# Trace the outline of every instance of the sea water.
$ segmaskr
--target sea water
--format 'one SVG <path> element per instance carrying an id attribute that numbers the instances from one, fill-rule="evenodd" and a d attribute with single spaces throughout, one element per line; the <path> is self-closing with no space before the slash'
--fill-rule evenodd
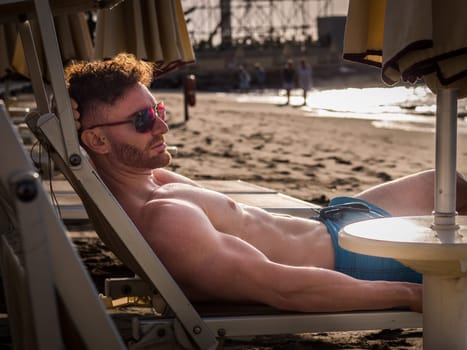
<path id="1" fill-rule="evenodd" d="M 349 118 L 370 120 L 375 127 L 396 129 L 412 131 L 435 132 L 436 96 L 425 86 L 417 86 L 379 87 L 365 88 L 352 88 L 320 90 L 315 89 L 308 92 L 305 105 L 301 90 L 292 90 L 290 106 L 302 109 L 305 116 L 316 117 Z M 268 90 L 261 92 L 254 91 L 236 96 L 238 102 L 259 102 L 280 105 L 286 102 L 285 90 L 274 91 Z M 467 121 L 463 119 L 467 114 L 467 99 L 458 99 L 458 132 L 467 134 Z"/>

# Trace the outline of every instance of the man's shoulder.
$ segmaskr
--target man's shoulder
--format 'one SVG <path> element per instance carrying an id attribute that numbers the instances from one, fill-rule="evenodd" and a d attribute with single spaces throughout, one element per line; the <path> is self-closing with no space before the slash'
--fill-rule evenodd
<path id="1" fill-rule="evenodd" d="M 153 191 L 141 208 L 141 216 L 147 216 L 149 215 L 152 220 L 158 217 L 176 216 L 182 213 L 186 213 L 188 209 L 192 209 L 198 207 L 193 199 L 194 198 L 193 191 L 200 190 L 187 184 L 175 183 L 171 183 L 159 187 L 158 189 Z"/>
<path id="2" fill-rule="evenodd" d="M 175 196 L 170 195 L 173 193 L 175 194 L 178 190 L 178 189 L 172 187 L 177 187 L 179 186 L 165 185 L 162 187 L 171 187 L 154 191 L 148 200 L 144 204 L 141 208 L 143 212 L 160 211 L 172 211 L 177 210 L 186 206 L 188 202 L 182 198 Z"/>
<path id="3" fill-rule="evenodd" d="M 148 201 L 154 201 L 166 199 L 167 200 L 191 200 L 193 195 L 199 196 L 203 192 L 203 188 L 189 183 L 177 182 L 173 182 L 160 185 L 157 189 L 153 190 L 151 194 L 148 199 Z"/>

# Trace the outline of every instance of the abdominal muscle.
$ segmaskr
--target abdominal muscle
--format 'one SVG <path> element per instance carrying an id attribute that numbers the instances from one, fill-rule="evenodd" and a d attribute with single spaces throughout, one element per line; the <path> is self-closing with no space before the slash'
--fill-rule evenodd
<path id="1" fill-rule="evenodd" d="M 184 184 L 175 183 L 162 186 L 153 195 L 157 198 L 174 198 L 187 201 L 198 206 L 202 209 L 218 232 L 239 237 L 258 249 L 272 261 L 279 263 L 298 266 L 316 266 L 326 268 L 334 268 L 334 250 L 331 239 L 324 225 L 317 221 L 280 216 L 269 213 L 259 208 L 241 205 L 225 195 L 217 192 Z"/>

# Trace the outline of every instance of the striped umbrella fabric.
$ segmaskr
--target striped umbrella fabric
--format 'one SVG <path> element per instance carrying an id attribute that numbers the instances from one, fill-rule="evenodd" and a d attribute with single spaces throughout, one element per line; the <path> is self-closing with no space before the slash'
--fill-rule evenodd
<path id="1" fill-rule="evenodd" d="M 93 58 L 93 49 L 90 35 L 85 16 L 83 11 L 95 11 L 102 8 L 111 8 L 124 0 L 50 0 L 50 4 L 63 63 L 73 60 L 88 60 Z M 21 13 L 21 20 L 29 20 L 36 48 L 43 71 L 45 67 L 44 63 L 43 44 L 40 38 L 36 17 L 35 5 L 33 1 L 8 1 L 0 5 L 0 79 L 6 76 L 11 72 L 15 72 L 25 76 L 29 76 L 24 55 L 24 50 L 16 24 Z"/>
<path id="2" fill-rule="evenodd" d="M 382 79 L 386 84 L 391 85 L 404 81 L 413 83 L 420 79 L 424 80 L 428 87 L 435 93 L 441 88 L 457 88 L 459 98 L 467 97 L 467 31 L 466 27 L 467 1 L 463 0 L 452 0 L 448 1 L 436 0 L 356 0 L 350 0 L 349 5 L 344 44 L 344 59 L 372 65 L 382 68 Z"/>
<path id="3" fill-rule="evenodd" d="M 195 55 L 189 37 L 182 7 L 180 0 L 135 0 L 126 1 L 111 9 L 100 10 L 98 14 L 94 58 L 100 59 L 108 57 L 112 57 L 121 52 L 133 53 L 137 58 L 153 62 L 156 66 L 156 77 L 164 74 L 174 69 L 195 62 Z"/>
<path id="4" fill-rule="evenodd" d="M 70 61 L 77 60 L 88 60 L 92 59 L 93 53 L 93 47 L 89 30 L 84 13 L 80 12 L 73 14 L 66 14 L 54 17 L 54 22 L 56 30 L 62 61 L 65 64 Z M 24 49 L 18 32 L 16 39 L 13 54 L 10 61 L 10 68 L 14 71 L 28 78 L 29 74 L 26 64 Z M 37 23 L 35 20 L 31 20 L 31 29 L 36 44 L 36 48 L 43 73 L 45 70 L 45 61 L 42 42 Z"/>
<path id="5" fill-rule="evenodd" d="M 181 0 L 132 0 L 128 1 L 116 0 L 103 1 L 89 0 L 82 3 L 76 0 L 52 1 L 54 13 L 54 22 L 62 60 L 65 65 L 68 61 L 100 59 L 114 56 L 121 52 L 132 53 L 138 58 L 154 62 L 156 67 L 156 77 L 175 69 L 195 62 L 195 56 L 186 26 Z M 12 71 L 27 77 L 29 76 L 22 43 L 15 24 L 2 20 L 0 24 L 0 79 Z M 37 24 L 34 19 L 33 9 L 25 6 L 24 10 L 28 15 L 41 66 L 45 67 L 42 45 Z M 98 11 L 94 48 L 91 37 L 84 12 L 79 12 L 85 9 Z M 0 17 L 4 15 L 9 18 L 13 16 L 13 11 L 8 7 L 2 7 L 5 11 Z"/>

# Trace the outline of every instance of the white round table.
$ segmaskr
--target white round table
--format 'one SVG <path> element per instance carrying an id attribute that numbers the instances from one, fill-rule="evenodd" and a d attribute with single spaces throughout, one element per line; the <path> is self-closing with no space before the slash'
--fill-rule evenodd
<path id="1" fill-rule="evenodd" d="M 339 245 L 345 249 L 358 253 L 395 259 L 417 271 L 423 274 L 423 334 L 424 349 L 467 349 L 467 216 L 460 216 L 455 219 L 458 227 L 436 231 L 432 228 L 433 216 L 421 216 L 419 217 L 396 217 L 376 219 L 358 222 L 346 226 L 339 232 Z"/>

